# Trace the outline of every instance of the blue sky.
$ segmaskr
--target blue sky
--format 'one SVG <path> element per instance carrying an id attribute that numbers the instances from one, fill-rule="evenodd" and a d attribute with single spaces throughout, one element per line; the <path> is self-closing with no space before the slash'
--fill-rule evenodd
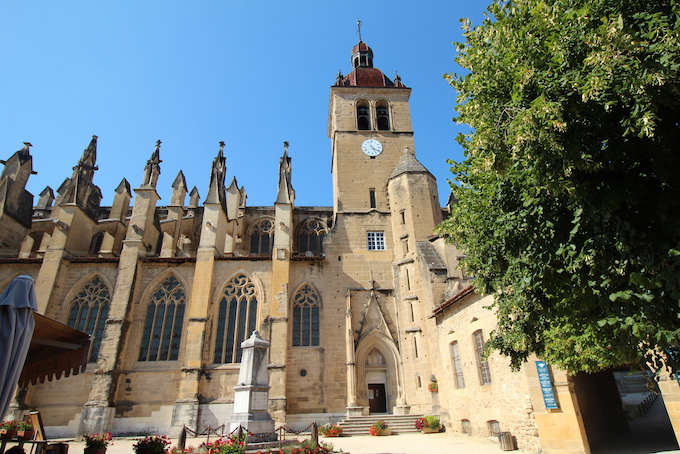
<path id="1" fill-rule="evenodd" d="M 465 128 L 454 123 L 455 93 L 441 76 L 446 72 L 461 72 L 454 62 L 455 48 L 451 43 L 462 40 L 459 19 L 465 16 L 478 24 L 489 1 L 256 1 L 68 1 L 35 1 L 1 0 L 0 5 L 0 53 L 3 65 L 0 74 L 0 159 L 5 159 L 22 147 L 22 142 L 31 142 L 35 172 L 26 188 L 36 196 L 48 185 L 55 191 L 72 170 L 93 135 L 98 135 L 98 167 L 94 181 L 103 191 L 103 205 L 109 205 L 122 178 L 127 178 L 133 189 L 139 186 L 145 164 L 160 138 L 162 163 L 158 189 L 162 205 L 169 203 L 172 183 L 180 169 L 184 172 L 189 190 L 196 185 L 203 201 L 208 187 L 211 163 L 222 140 L 226 142 L 227 186 L 234 176 L 248 194 L 248 206 L 271 206 L 276 198 L 277 168 L 284 141 L 289 141 L 297 206 L 331 206 L 330 140 L 327 135 L 329 90 L 339 70 L 349 73 L 351 47 L 357 42 L 356 19 L 362 20 L 362 39 L 374 50 L 374 64 L 392 79 L 397 70 L 404 84 L 412 88 L 411 107 L 417 158 L 437 177 L 443 204 L 448 196 L 447 179 L 451 177 L 446 159 L 462 160 L 462 151 L 454 136 Z"/>

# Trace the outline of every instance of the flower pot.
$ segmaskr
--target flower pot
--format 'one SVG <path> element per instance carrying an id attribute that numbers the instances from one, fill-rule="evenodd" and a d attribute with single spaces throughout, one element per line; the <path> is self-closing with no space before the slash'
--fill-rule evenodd
<path id="1" fill-rule="evenodd" d="M 23 440 L 32 440 L 34 436 L 35 432 L 34 430 L 21 430 L 17 431 L 17 438 Z"/>
<path id="2" fill-rule="evenodd" d="M 428 427 L 424 427 L 421 429 L 421 433 L 438 433 L 439 431 L 438 427 L 437 429 L 436 429 Z"/>
<path id="3" fill-rule="evenodd" d="M 88 447 L 84 448 L 84 454 L 105 454 L 107 449 L 106 447 L 102 448 L 86 448 Z"/>
<path id="4" fill-rule="evenodd" d="M 1 429 L 0 430 L 0 439 L 11 439 L 15 437 L 16 431 L 15 430 Z"/>
<path id="5" fill-rule="evenodd" d="M 389 428 L 386 428 L 377 433 L 371 435 L 380 436 L 385 436 L 393 434 L 391 428 L 387 427 Z"/>

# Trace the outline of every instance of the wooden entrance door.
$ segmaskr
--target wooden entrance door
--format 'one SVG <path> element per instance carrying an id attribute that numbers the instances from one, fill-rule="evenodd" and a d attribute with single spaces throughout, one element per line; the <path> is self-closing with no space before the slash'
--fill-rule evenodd
<path id="1" fill-rule="evenodd" d="M 369 410 L 370 413 L 387 413 L 387 406 L 386 397 L 385 384 L 368 384 L 368 388 Z"/>

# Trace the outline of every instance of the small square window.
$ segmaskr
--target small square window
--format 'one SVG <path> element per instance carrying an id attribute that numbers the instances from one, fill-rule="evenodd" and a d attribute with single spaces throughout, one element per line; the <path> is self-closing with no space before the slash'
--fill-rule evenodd
<path id="1" fill-rule="evenodd" d="M 367 250 L 385 250 L 384 232 L 367 232 Z"/>

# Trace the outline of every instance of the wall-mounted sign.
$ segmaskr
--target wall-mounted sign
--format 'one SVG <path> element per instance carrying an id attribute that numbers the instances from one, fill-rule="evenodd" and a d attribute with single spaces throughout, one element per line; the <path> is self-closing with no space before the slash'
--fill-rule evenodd
<path id="1" fill-rule="evenodd" d="M 559 407 L 556 400 L 548 366 L 546 362 L 542 361 L 536 361 L 536 365 L 538 373 L 538 377 L 546 409 L 558 409 Z"/>

